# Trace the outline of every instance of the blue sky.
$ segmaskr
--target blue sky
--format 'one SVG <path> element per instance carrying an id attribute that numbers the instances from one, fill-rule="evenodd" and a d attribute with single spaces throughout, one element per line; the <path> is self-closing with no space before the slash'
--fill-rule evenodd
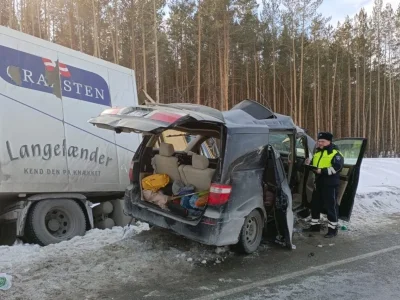
<path id="1" fill-rule="evenodd" d="M 323 14 L 323 16 L 332 16 L 331 24 L 335 26 L 339 20 L 342 23 L 347 15 L 351 17 L 358 13 L 363 6 L 366 10 L 369 15 L 372 11 L 374 0 L 324 0 L 318 11 Z M 392 6 L 395 11 L 398 7 L 400 0 L 383 0 L 383 7 L 389 2 Z M 257 2 L 261 4 L 263 0 L 257 0 Z"/>
<path id="2" fill-rule="evenodd" d="M 347 14 L 351 17 L 358 13 L 363 6 L 369 15 L 370 13 L 371 15 L 373 6 L 374 0 L 324 0 L 323 4 L 320 6 L 319 11 L 321 13 L 325 16 L 333 16 L 331 21 L 332 25 L 336 25 L 338 21 L 343 22 Z M 400 0 L 383 0 L 383 7 L 389 2 L 392 6 L 395 11 L 400 3 Z"/>
<path id="3" fill-rule="evenodd" d="M 363 6 L 369 15 L 373 12 L 372 11 L 374 0 L 323 0 L 322 4 L 318 10 L 323 16 L 332 16 L 331 23 L 334 27 L 339 22 L 343 23 L 347 15 L 352 17 L 359 12 Z M 400 0 L 383 0 L 383 8 L 386 4 L 390 3 L 395 11 L 396 11 L 400 3 Z M 165 10 L 166 16 L 165 14 L 164 19 L 168 17 L 169 11 L 168 7 Z M 257 0 L 260 6 L 261 11 L 262 0 Z"/>

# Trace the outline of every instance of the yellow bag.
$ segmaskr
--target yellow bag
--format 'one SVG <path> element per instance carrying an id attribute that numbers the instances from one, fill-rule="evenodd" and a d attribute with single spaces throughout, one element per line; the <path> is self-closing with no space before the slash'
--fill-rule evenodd
<path id="1" fill-rule="evenodd" d="M 168 184 L 170 180 L 169 176 L 165 174 L 153 174 L 142 179 L 142 188 L 145 190 L 150 190 L 154 192 L 156 192 L 162 188 L 168 185 Z"/>

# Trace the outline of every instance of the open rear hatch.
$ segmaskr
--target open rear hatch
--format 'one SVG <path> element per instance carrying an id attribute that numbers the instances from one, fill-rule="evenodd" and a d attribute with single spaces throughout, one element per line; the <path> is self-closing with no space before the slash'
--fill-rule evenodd
<path id="1" fill-rule="evenodd" d="M 139 172 L 132 171 L 131 175 L 136 174 L 140 176 L 131 176 L 131 180 L 132 184 L 138 186 L 135 188 L 135 204 L 143 209 L 147 209 L 154 212 L 183 222 L 190 223 L 198 222 L 202 214 L 196 217 L 186 217 L 179 213 L 179 199 L 175 199 L 175 209 L 166 209 L 164 205 L 156 205 L 144 199 L 144 192 L 142 185 L 143 178 L 153 175 L 154 170 L 149 162 L 155 157 L 153 140 L 152 137 L 162 137 L 162 142 L 168 142 L 162 134 L 166 131 L 172 131 L 177 128 L 181 129 L 188 125 L 188 131 L 193 130 L 202 130 L 197 128 L 210 126 L 222 134 L 221 130 L 224 120 L 222 113 L 218 110 L 212 108 L 199 105 L 185 104 L 180 104 L 160 105 L 156 104 L 145 106 L 137 106 L 107 109 L 99 116 L 89 120 L 90 123 L 100 128 L 114 131 L 118 133 L 142 133 L 146 136 L 143 143 L 138 150 L 133 160 L 132 169 L 139 170 Z M 172 151 L 171 158 L 181 160 L 183 154 Z M 194 192 L 205 192 L 205 187 L 200 190 Z M 179 135 L 173 134 L 168 137 L 174 136 L 174 140 Z M 183 163 L 183 167 L 187 167 L 190 163 Z M 211 185 L 206 190 L 208 196 Z M 166 172 L 157 172 L 160 174 L 166 174 Z M 175 194 L 170 197 L 174 198 Z M 203 144 L 201 148 L 205 148 Z"/>
<path id="2" fill-rule="evenodd" d="M 199 105 L 180 104 L 139 106 L 134 106 L 108 109 L 102 112 L 100 116 L 90 119 L 88 122 L 102 129 L 108 129 L 119 133 L 123 132 L 148 133 L 159 133 L 168 128 L 172 128 L 189 121 L 195 121 L 210 122 L 224 124 L 224 117 L 220 111 L 212 108 Z"/>

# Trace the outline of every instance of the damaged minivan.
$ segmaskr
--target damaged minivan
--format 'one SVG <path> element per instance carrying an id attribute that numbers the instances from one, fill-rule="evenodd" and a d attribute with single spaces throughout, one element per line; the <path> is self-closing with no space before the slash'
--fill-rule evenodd
<path id="1" fill-rule="evenodd" d="M 252 253 L 257 249 L 267 228 L 273 226 L 282 245 L 292 250 L 294 218 L 294 204 L 300 209 L 308 209 L 310 205 L 314 176 L 304 165 L 304 161 L 313 155 L 315 142 L 287 116 L 275 113 L 255 101 L 244 100 L 228 111 L 223 112 L 206 106 L 180 103 L 168 104 L 152 104 L 140 106 L 108 109 L 99 116 L 88 121 L 95 126 L 121 133 L 141 133 L 143 138 L 133 158 L 129 175 L 131 184 L 127 187 L 125 195 L 125 211 L 134 218 L 152 225 L 168 229 L 187 238 L 209 245 L 219 246 L 234 245 L 244 253 Z M 360 145 L 351 153 L 350 162 L 342 173 L 342 185 L 340 199 L 340 214 L 342 219 L 349 220 L 353 206 L 361 162 L 365 149 L 365 139 L 346 139 L 335 141 L 336 145 Z"/>

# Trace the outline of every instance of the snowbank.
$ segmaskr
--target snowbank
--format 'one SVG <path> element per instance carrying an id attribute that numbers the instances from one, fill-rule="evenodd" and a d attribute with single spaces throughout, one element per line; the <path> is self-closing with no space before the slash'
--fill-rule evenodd
<path id="1" fill-rule="evenodd" d="M 0 300 L 23 299 L 37 300 L 54 299 L 102 299 L 109 290 L 120 284 L 136 284 L 148 281 L 154 281 L 158 276 L 167 274 L 170 279 L 184 275 L 196 265 L 201 263 L 214 264 L 223 261 L 230 253 L 220 247 L 218 252 L 213 248 L 201 245 L 197 243 L 185 240 L 161 229 L 152 229 L 150 232 L 147 224 L 139 223 L 128 228 L 115 227 L 111 229 L 101 230 L 96 229 L 89 231 L 84 237 L 76 237 L 67 242 L 42 247 L 35 245 L 17 244 L 11 247 L 4 246 L 0 248 L 0 271 L 13 276 L 13 287 L 9 290 L 0 292 Z"/>
<path id="2" fill-rule="evenodd" d="M 349 228 L 356 231 L 365 231 L 378 228 L 394 221 L 387 216 L 400 213 L 400 159 L 392 158 L 368 159 L 363 159 L 357 193 L 350 223 L 342 222 L 350 227 Z"/>
<path id="3" fill-rule="evenodd" d="M 357 192 L 359 194 L 363 195 L 368 194 L 372 195 L 377 192 L 379 193 L 384 192 L 396 192 L 400 194 L 400 159 L 396 158 L 391 158 L 371 159 L 365 158 L 367 159 L 363 159 L 360 176 L 359 186 Z"/>

